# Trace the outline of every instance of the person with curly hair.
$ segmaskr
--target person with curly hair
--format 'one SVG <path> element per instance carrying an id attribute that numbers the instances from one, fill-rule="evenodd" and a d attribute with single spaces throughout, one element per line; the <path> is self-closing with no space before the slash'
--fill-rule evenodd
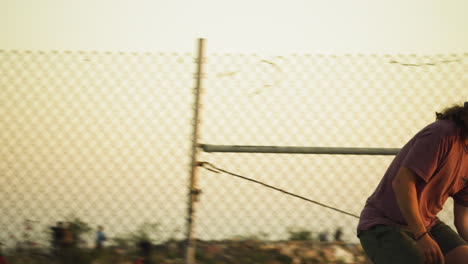
<path id="1" fill-rule="evenodd" d="M 448 108 L 440 113 L 436 113 L 436 121 L 430 124 L 421 130 L 401 149 L 392 162 L 372 195 L 368 198 L 362 211 L 357 229 L 360 242 L 368 257 L 376 264 L 396 263 L 401 264 L 429 263 L 468 264 L 468 105 L 467 101 L 462 105 L 456 105 Z M 454 200 L 454 223 L 456 231 L 440 220 L 437 216 L 450 196 Z"/>

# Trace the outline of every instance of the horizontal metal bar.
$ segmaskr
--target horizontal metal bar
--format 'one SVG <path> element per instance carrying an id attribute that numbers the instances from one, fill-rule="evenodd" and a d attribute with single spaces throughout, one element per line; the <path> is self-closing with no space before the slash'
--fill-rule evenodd
<path id="1" fill-rule="evenodd" d="M 200 146 L 204 152 L 222 152 L 245 153 L 266 153 L 289 154 L 317 154 L 340 155 L 396 155 L 401 150 L 398 148 L 368 148 L 324 147 L 306 147 L 284 146 L 258 146 L 236 145 L 219 145 L 201 144 Z"/>

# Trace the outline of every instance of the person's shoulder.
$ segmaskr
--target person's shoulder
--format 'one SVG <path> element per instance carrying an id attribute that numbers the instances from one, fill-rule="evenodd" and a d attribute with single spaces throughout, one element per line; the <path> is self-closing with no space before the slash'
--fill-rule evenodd
<path id="1" fill-rule="evenodd" d="M 422 132 L 425 133 L 430 133 L 441 137 L 442 138 L 453 137 L 458 135 L 458 129 L 454 121 L 448 120 L 438 120 L 425 127 Z"/>

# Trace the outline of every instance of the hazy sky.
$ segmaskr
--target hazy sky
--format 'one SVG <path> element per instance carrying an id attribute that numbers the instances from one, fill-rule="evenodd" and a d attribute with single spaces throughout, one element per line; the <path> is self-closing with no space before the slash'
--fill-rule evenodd
<path id="1" fill-rule="evenodd" d="M 0 0 L 0 49 L 65 50 L 156 51 L 193 52 L 197 37 L 206 37 L 209 51 L 220 52 L 331 53 L 458 53 L 468 51 L 467 17 L 468 1 L 463 0 L 272 0 L 77 0 Z"/>

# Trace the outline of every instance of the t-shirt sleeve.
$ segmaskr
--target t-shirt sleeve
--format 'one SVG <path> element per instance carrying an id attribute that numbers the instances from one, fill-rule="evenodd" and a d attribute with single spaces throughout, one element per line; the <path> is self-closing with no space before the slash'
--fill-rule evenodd
<path id="1" fill-rule="evenodd" d="M 429 131 L 425 131 L 416 136 L 414 142 L 403 161 L 402 166 L 410 169 L 427 183 L 434 174 L 440 163 L 443 158 L 446 147 L 442 138 L 439 134 Z"/>
<path id="2" fill-rule="evenodd" d="M 468 186 L 464 186 L 466 187 L 457 193 L 453 195 L 454 202 L 465 207 L 468 207 Z"/>

